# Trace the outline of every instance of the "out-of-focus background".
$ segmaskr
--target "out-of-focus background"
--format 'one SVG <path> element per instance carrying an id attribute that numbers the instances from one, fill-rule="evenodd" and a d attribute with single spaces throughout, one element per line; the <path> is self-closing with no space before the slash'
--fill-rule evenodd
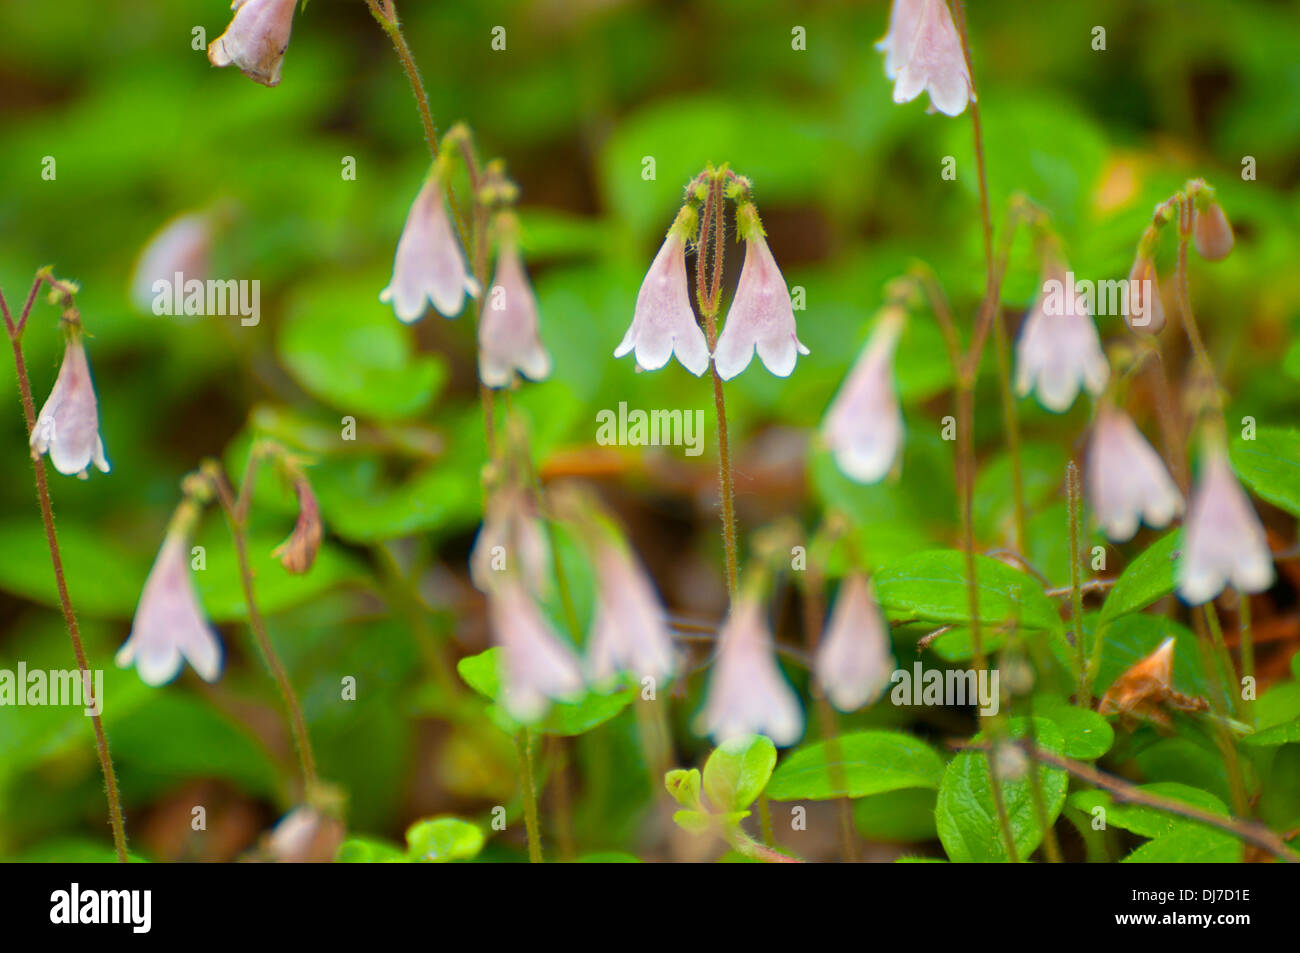
<path id="1" fill-rule="evenodd" d="M 397 841 L 414 818 L 448 811 L 481 818 L 497 803 L 518 817 L 515 752 L 450 666 L 487 645 L 481 597 L 468 585 L 465 561 L 481 512 L 482 431 L 471 320 L 430 316 L 408 329 L 379 300 L 403 221 L 429 161 L 405 76 L 362 0 L 315 0 L 297 17 L 279 88 L 265 89 L 192 48 L 195 27 L 214 40 L 230 21 L 225 0 L 55 0 L 0 3 L 0 287 L 13 307 L 43 264 L 78 282 L 111 474 L 80 481 L 51 475 L 58 529 L 92 665 L 105 669 L 105 723 L 119 771 L 133 852 L 150 860 L 239 858 L 293 803 L 295 761 L 273 686 L 252 648 L 228 537 L 217 512 L 207 513 L 198 537 L 209 553 L 197 587 L 226 647 L 226 674 L 209 686 L 191 672 L 157 690 L 112 665 L 186 473 L 213 455 L 237 472 L 255 430 L 310 454 L 328 536 L 314 571 L 291 578 L 268 555 L 293 523 L 292 496 L 268 473 L 260 483 L 252 549 L 271 632 L 302 697 L 324 775 L 346 791 L 350 830 Z M 640 280 L 679 204 L 683 183 L 711 160 L 750 176 L 777 262 L 807 297 L 798 334 L 811 351 L 785 381 L 755 365 L 728 386 L 742 532 L 789 514 L 809 525 L 831 503 L 871 531 L 873 562 L 957 539 L 951 448 L 938 435 L 951 381 L 939 332 L 924 312 L 911 319 L 896 367 L 910 432 L 901 479 L 867 490 L 846 482 L 808 438 L 869 330 L 886 282 L 918 258 L 935 268 L 966 327 L 985 281 L 969 119 L 927 115 L 923 100 L 896 107 L 877 51 L 889 8 L 883 1 L 402 0 L 398 4 L 441 131 L 462 119 L 521 186 L 524 247 L 555 372 L 516 394 L 543 477 L 590 476 L 626 523 L 673 613 L 715 623 L 724 609 L 710 384 L 676 366 L 645 374 L 611 355 L 629 320 Z M 1168 0 L 1035 3 L 971 0 L 968 13 L 995 218 L 1019 190 L 1049 211 L 1079 277 L 1123 278 L 1153 206 L 1193 175 L 1209 179 L 1237 230 L 1237 250 L 1222 264 L 1193 263 L 1191 291 L 1230 398 L 1229 414 L 1285 426 L 1296 420 L 1300 349 L 1290 346 L 1300 313 L 1300 4 L 1275 0 Z M 108 857 L 104 801 L 87 718 L 66 708 L 0 708 L 0 857 L 36 859 Z M 12 364 L 0 365 L 0 667 L 72 666 L 36 503 Z M 661 836 L 647 830 L 648 779 L 631 710 L 555 750 L 580 851 L 638 851 Z M 169 218 L 197 210 L 215 216 L 211 277 L 260 280 L 262 320 L 157 317 L 133 306 L 128 285 L 137 253 Z M 1088 422 L 1084 400 L 1062 419 L 1021 401 L 1032 492 L 1030 558 L 1053 583 L 1065 580 L 1063 468 Z M 628 407 L 706 409 L 706 453 L 595 446 L 596 412 Z M 996 392 L 989 374 L 978 400 L 983 477 L 976 507 L 981 546 L 1004 542 L 1009 508 Z M 38 402 L 50 391 L 61 351 L 55 308 L 38 303 L 24 344 Z M 1025 239 L 1015 245 L 1004 295 L 1012 334 L 1036 287 L 1037 265 Z M 707 746 L 688 729 L 703 680 L 693 676 L 674 705 L 678 764 L 693 764 Z M 484 856 L 520 857 L 519 823 Z M 1140 393 L 1133 413 L 1150 434 L 1155 420 Z M 904 723 L 888 705 L 859 722 Z M 343 416 L 356 418 L 358 440 L 338 440 Z M 342 677 L 356 677 L 357 700 L 339 701 Z M 1100 318 L 1103 339 L 1123 333 L 1119 317 Z M 193 806 L 206 806 L 207 831 L 191 830 Z M 731 244 L 728 281 L 734 283 L 742 249 Z M 589 613 L 590 586 L 578 581 L 579 612 Z M 1290 523 L 1264 508 L 1269 525 L 1291 534 Z M 945 156 L 956 158 L 956 180 L 940 176 Z M 505 27 L 506 50 L 491 49 L 495 26 Z"/>

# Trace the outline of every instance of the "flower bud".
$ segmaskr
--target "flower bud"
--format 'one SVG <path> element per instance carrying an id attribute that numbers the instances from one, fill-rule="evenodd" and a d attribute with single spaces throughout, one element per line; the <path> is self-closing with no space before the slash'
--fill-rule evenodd
<path id="1" fill-rule="evenodd" d="M 272 552 L 272 556 L 279 559 L 286 570 L 294 574 L 305 574 L 313 564 L 320 546 L 323 534 L 318 502 L 307 479 L 300 475 L 295 480 L 295 489 L 299 504 L 299 511 L 295 526 L 290 536 Z"/>
<path id="2" fill-rule="evenodd" d="M 1195 210 L 1193 236 L 1194 246 L 1199 256 L 1208 261 L 1218 261 L 1227 257 L 1234 245 L 1234 237 L 1232 228 L 1222 208 L 1217 201 L 1209 200 L 1204 206 Z"/>
<path id="3" fill-rule="evenodd" d="M 213 66 L 222 67 L 234 64 L 246 75 L 257 82 L 272 88 L 280 83 L 283 56 L 289 44 L 293 17 L 297 0 L 233 0 L 232 8 L 236 13 L 226 31 L 208 46 L 208 57 Z"/>

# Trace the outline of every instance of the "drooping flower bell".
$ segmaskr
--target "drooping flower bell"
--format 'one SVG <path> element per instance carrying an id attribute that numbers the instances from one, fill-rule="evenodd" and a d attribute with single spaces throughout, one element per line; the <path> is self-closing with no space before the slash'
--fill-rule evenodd
<path id="1" fill-rule="evenodd" d="M 310 805 L 299 805 L 283 816 L 269 835 L 264 838 L 263 848 L 268 860 L 280 863 L 331 863 L 346 835 L 345 827 L 341 821 Z"/>
<path id="2" fill-rule="evenodd" d="M 950 116 L 957 116 L 976 98 L 961 40 L 945 0 L 894 0 L 887 34 L 876 46 L 886 54 L 885 69 L 887 77 L 895 82 L 893 97 L 896 103 L 910 102 L 923 91 L 928 91 L 932 108 Z"/>
<path id="3" fill-rule="evenodd" d="M 698 730 L 720 743 L 730 737 L 745 734 L 764 734 L 781 747 L 792 745 L 803 733 L 803 714 L 798 698 L 777 663 L 773 640 L 765 621 L 758 587 L 752 584 L 734 603 L 719 635 L 719 645 L 704 707 L 698 719 Z"/>
<path id="4" fill-rule="evenodd" d="M 1208 261 L 1218 261 L 1228 257 L 1234 245 L 1234 236 L 1232 228 L 1220 204 L 1214 199 L 1205 200 L 1195 209 L 1193 233 L 1194 246 L 1199 256 Z"/>
<path id="5" fill-rule="evenodd" d="M 1183 532 L 1181 561 L 1177 577 L 1179 595 L 1189 605 L 1198 605 L 1214 599 L 1227 585 L 1233 585 L 1241 594 L 1267 590 L 1274 581 L 1272 558 L 1265 530 L 1250 500 L 1236 478 L 1223 443 L 1215 438 L 1206 449 L 1199 481 L 1193 491 Z"/>
<path id="6" fill-rule="evenodd" d="M 708 369 L 709 353 L 706 339 L 696 320 L 690 299 L 685 258 L 686 243 L 696 224 L 697 214 L 691 206 L 686 206 L 680 212 L 643 280 L 637 299 L 632 323 L 614 353 L 615 358 L 634 352 L 637 365 L 646 370 L 655 370 L 665 366 L 673 355 L 690 373 L 700 376 Z"/>
<path id="7" fill-rule="evenodd" d="M 131 280 L 131 300 L 142 311 L 150 312 L 160 292 L 155 286 L 164 283 L 167 289 L 173 288 L 178 281 L 182 289 L 188 280 L 206 281 L 209 276 L 209 257 L 212 240 L 212 221 L 208 214 L 201 212 L 190 212 L 167 221 L 148 241 L 138 257 Z"/>
<path id="8" fill-rule="evenodd" d="M 393 304 L 396 316 L 405 323 L 414 322 L 424 315 L 429 301 L 442 316 L 454 317 L 462 311 L 466 296 L 476 297 L 479 292 L 478 284 L 470 274 L 446 206 L 443 189 L 446 173 L 444 161 L 439 160 L 422 186 L 410 209 L 396 252 L 392 279 L 380 295 L 380 301 Z"/>
<path id="9" fill-rule="evenodd" d="M 303 574 L 309 571 L 317 555 L 323 535 L 319 504 L 310 484 L 304 475 L 299 474 L 294 480 L 294 486 L 299 506 L 299 511 L 292 534 L 270 554 L 278 558 L 285 569 L 292 574 Z"/>
<path id="10" fill-rule="evenodd" d="M 116 655 L 116 665 L 123 668 L 135 665 L 142 681 L 154 687 L 164 684 L 178 676 L 184 661 L 188 661 L 205 681 L 214 682 L 220 676 L 222 653 L 220 642 L 201 609 L 191 576 L 189 535 L 198 515 L 198 504 L 187 498 L 177 510 L 142 591 L 129 636 Z"/>
<path id="11" fill-rule="evenodd" d="M 47 453 L 57 472 L 86 480 L 91 464 L 106 474 L 110 470 L 99 429 L 97 401 L 80 330 L 76 325 L 67 327 L 64 359 L 52 390 L 38 416 L 30 441 L 34 457 Z"/>
<path id="12" fill-rule="evenodd" d="M 677 668 L 677 655 L 665 618 L 665 609 L 652 581 L 631 551 L 620 540 L 608 539 L 597 544 L 594 562 L 596 573 L 596 602 L 593 625 L 587 648 L 587 668 L 593 683 L 610 683 L 618 674 L 626 674 L 638 679 L 649 677 L 658 682 L 672 675 Z"/>
<path id="13" fill-rule="evenodd" d="M 857 710 L 880 696 L 888 682 L 895 667 L 886 620 L 874 598 L 869 580 L 864 575 L 854 574 L 844 581 L 827 629 L 820 643 L 814 663 L 814 672 L 827 697 L 835 707 L 844 712 Z"/>
<path id="14" fill-rule="evenodd" d="M 718 375 L 724 380 L 731 380 L 749 365 L 755 352 L 770 372 L 779 377 L 788 377 L 794 369 L 798 354 L 808 355 L 809 351 L 797 338 L 793 306 L 786 282 L 766 242 L 764 232 L 755 207 L 751 202 L 745 202 L 736 209 L 737 227 L 746 244 L 745 259 L 725 325 L 717 340 L 713 358 Z"/>
<path id="15" fill-rule="evenodd" d="M 1122 542 L 1132 538 L 1142 521 L 1154 528 L 1163 528 L 1184 511 L 1182 496 L 1159 455 L 1147 441 L 1127 414 L 1104 401 L 1098 408 L 1085 468 L 1085 482 L 1090 506 L 1104 532 L 1113 541 Z"/>
<path id="16" fill-rule="evenodd" d="M 1159 289 L 1158 274 L 1152 256 L 1140 250 L 1129 273 L 1129 308 L 1124 316 L 1127 324 L 1134 332 L 1150 335 L 1158 334 L 1165 327 L 1166 317 Z"/>
<path id="17" fill-rule="evenodd" d="M 512 216 L 506 214 L 497 217 L 506 229 L 498 255 L 495 278 L 482 313 L 478 330 L 479 353 L 478 358 L 480 380 L 489 387 L 498 388 L 509 386 L 516 371 L 534 381 L 544 380 L 550 373 L 552 364 L 550 356 L 540 340 L 537 300 L 526 275 L 513 233 Z"/>
<path id="18" fill-rule="evenodd" d="M 550 568 L 549 549 L 545 528 L 538 517 L 531 495 L 521 487 L 508 483 L 491 493 L 486 503 L 483 523 L 472 548 L 469 564 L 471 580 L 481 592 L 490 593 L 511 573 L 517 573 L 531 592 L 541 595 L 547 591 Z"/>
<path id="19" fill-rule="evenodd" d="M 545 618 L 530 592 L 519 577 L 510 575 L 488 596 L 489 624 L 495 641 L 503 650 L 503 705 L 511 716 L 520 722 L 532 722 L 544 715 L 553 700 L 574 700 L 584 692 L 584 682 L 578 657 L 560 637 Z"/>
<path id="20" fill-rule="evenodd" d="M 246 75 L 257 82 L 272 88 L 280 83 L 283 57 L 288 47 L 297 0 L 233 0 L 231 8 L 236 13 L 226 31 L 208 46 L 208 57 L 213 66 L 220 67 L 235 65 Z"/>
<path id="21" fill-rule="evenodd" d="M 1102 392 L 1109 377 L 1110 369 L 1084 298 L 1067 278 L 1065 267 L 1055 262 L 1046 271 L 1041 292 L 1023 323 L 1016 348 L 1017 392 L 1023 397 L 1034 391 L 1043 407 L 1062 414 L 1072 406 L 1082 386 L 1095 396 Z"/>
<path id="22" fill-rule="evenodd" d="M 891 305 L 885 311 L 867 344 L 828 408 L 821 432 L 840 469 L 853 480 L 866 484 L 878 482 L 889 472 L 898 456 L 903 442 L 904 424 L 893 380 L 893 356 L 906 316 L 900 307 Z"/>

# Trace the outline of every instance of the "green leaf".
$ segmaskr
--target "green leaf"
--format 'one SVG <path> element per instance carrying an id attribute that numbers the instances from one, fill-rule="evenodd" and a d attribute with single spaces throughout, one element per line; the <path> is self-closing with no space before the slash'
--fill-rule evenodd
<path id="1" fill-rule="evenodd" d="M 906 788 L 863 797 L 856 800 L 853 806 L 855 824 L 859 833 L 869 840 L 888 843 L 914 843 L 932 840 L 937 837 L 935 815 L 936 791 L 928 788 Z"/>
<path id="2" fill-rule="evenodd" d="M 1115 802 L 1109 793 L 1092 789 L 1071 794 L 1070 804 L 1089 815 L 1097 807 L 1105 808 L 1105 823 L 1153 839 L 1125 858 L 1126 862 L 1236 862 L 1242 859 L 1243 846 L 1237 838 L 1214 827 L 1148 806 Z M 1211 793 L 1179 783 L 1163 782 L 1140 786 L 1138 790 L 1185 803 L 1224 817 L 1229 817 L 1226 805 Z"/>
<path id="3" fill-rule="evenodd" d="M 1293 721 L 1271 727 L 1247 736 L 1242 739 L 1242 743 L 1249 745 L 1273 747 L 1289 743 L 1300 743 L 1300 718 Z"/>
<path id="4" fill-rule="evenodd" d="M 315 283 L 293 303 L 288 318 L 283 322 L 277 343 L 280 360 L 301 386 L 312 395 L 346 413 L 360 418 L 395 419 L 410 417 L 427 408 L 448 373 L 440 357 L 416 354 L 412 331 L 397 320 L 390 309 L 379 302 L 375 288 L 350 280 Z"/>
<path id="5" fill-rule="evenodd" d="M 361 838 L 350 838 L 341 844 L 335 858 L 337 863 L 399 863 L 410 862 L 405 853 L 395 845 L 375 839 Z"/>
<path id="6" fill-rule="evenodd" d="M 543 734 L 559 736 L 574 736 L 583 734 L 614 718 L 635 698 L 636 688 L 630 687 L 605 694 L 590 692 L 575 702 L 554 702 L 545 716 L 529 727 Z M 457 669 L 463 680 L 478 692 L 493 701 L 488 713 L 496 725 L 509 734 L 515 734 L 522 726 L 512 718 L 501 703 L 503 688 L 500 675 L 503 650 L 499 647 L 494 647 L 476 655 L 458 660 Z"/>
<path id="7" fill-rule="evenodd" d="M 482 849 L 485 841 L 484 831 L 476 825 L 455 817 L 441 817 L 417 821 L 406 832 L 409 857 L 417 862 L 443 862 L 474 859 Z"/>
<path id="8" fill-rule="evenodd" d="M 697 834 L 705 833 L 713 828 L 713 819 L 711 815 L 702 811 L 690 810 L 679 810 L 674 813 L 673 818 L 674 822 L 683 829 L 690 833 Z"/>
<path id="9" fill-rule="evenodd" d="M 1102 608 L 1099 624 L 1103 625 L 1123 615 L 1138 611 L 1172 592 L 1175 588 L 1181 531 L 1175 530 L 1165 535 L 1132 561 L 1124 570 L 1108 595 Z"/>
<path id="10" fill-rule="evenodd" d="M 1007 861 L 991 790 L 986 752 L 962 752 L 949 763 L 940 785 L 936 808 L 936 824 L 939 837 L 950 859 L 957 862 Z M 1004 770 L 1001 792 L 1018 859 L 1027 859 L 1043 838 L 1031 792 L 1031 773 L 1025 755 L 1023 764 L 1016 763 L 1019 771 Z M 1037 769 L 1048 825 L 1053 823 L 1064 805 L 1068 780 L 1066 772 L 1039 764 Z M 1038 747 L 1059 754 L 1063 752 L 1064 742 L 1060 730 L 1047 718 L 1035 718 L 1033 724 Z M 1017 718 L 1010 721 L 1010 735 L 1015 738 L 1025 737 L 1027 719 Z M 984 740 L 981 733 L 975 740 Z"/>
<path id="11" fill-rule="evenodd" d="M 873 580 L 876 597 L 892 619 L 914 619 L 945 623 L 969 623 L 971 619 L 964 554 L 956 550 L 932 550 L 892 562 L 878 571 Z M 984 625 L 1001 625 L 1016 622 L 1023 628 L 1050 630 L 1060 627 L 1059 613 L 1036 579 L 993 559 L 977 555 L 978 613 Z"/>
<path id="12" fill-rule="evenodd" d="M 1106 719 L 1094 711 L 1074 706 L 1058 695 L 1038 695 L 1033 698 L 1034 713 L 1050 719 L 1062 732 L 1065 755 L 1076 760 L 1091 761 L 1101 757 L 1109 750 L 1114 741 L 1114 731 Z"/>
<path id="13" fill-rule="evenodd" d="M 703 789 L 712 805 L 721 812 L 744 811 L 762 793 L 770 778 L 777 759 L 776 747 L 765 735 L 746 735 L 728 739 L 713 751 L 706 762 L 703 774 Z"/>
<path id="14" fill-rule="evenodd" d="M 792 752 L 779 766 L 767 788 L 768 797 L 778 801 L 821 800 L 845 796 L 856 798 L 908 788 L 938 788 L 944 767 L 942 758 L 925 743 L 907 734 L 890 731 L 868 731 L 841 736 L 836 742 L 819 742 Z M 847 791 L 837 788 L 833 776 L 841 770 Z M 831 762 L 829 752 L 838 743 L 839 759 Z"/>
<path id="15" fill-rule="evenodd" d="M 1280 428 L 1259 428 L 1251 441 L 1235 436 L 1230 451 L 1231 462 L 1238 476 L 1256 495 L 1294 515 L 1300 515 L 1300 431 Z"/>

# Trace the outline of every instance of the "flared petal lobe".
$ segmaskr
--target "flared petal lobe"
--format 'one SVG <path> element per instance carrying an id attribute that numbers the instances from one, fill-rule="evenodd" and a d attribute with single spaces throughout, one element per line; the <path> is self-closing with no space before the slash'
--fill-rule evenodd
<path id="1" fill-rule="evenodd" d="M 786 282 L 764 238 L 757 234 L 746 240 L 746 254 L 734 298 L 714 352 L 714 360 L 719 376 L 724 380 L 731 380 L 749 365 L 755 352 L 770 372 L 779 377 L 788 377 L 793 371 L 799 354 L 807 355 L 809 351 L 797 338 L 793 307 Z"/>
<path id="2" fill-rule="evenodd" d="M 38 455 L 47 453 L 57 472 L 85 479 L 92 464 L 103 473 L 110 471 L 99 430 L 97 401 L 81 335 L 74 331 L 67 338 L 63 362 L 49 397 L 40 411 L 30 442 L 33 452 Z"/>
<path id="3" fill-rule="evenodd" d="M 480 380 L 489 387 L 498 388 L 509 386 L 515 371 L 534 381 L 544 380 L 551 372 L 551 358 L 540 339 L 537 301 L 524 270 L 520 254 L 512 241 L 502 245 L 498 260 L 495 280 L 482 313 L 478 331 Z"/>
<path id="4" fill-rule="evenodd" d="M 735 604 L 720 634 L 720 642 L 704 707 L 699 720 L 700 730 L 719 742 L 741 734 L 765 734 L 778 746 L 789 746 L 799 739 L 803 731 L 803 713 L 798 698 L 777 663 L 772 637 L 763 618 L 761 604 L 753 594 L 742 594 Z"/>
<path id="5" fill-rule="evenodd" d="M 845 712 L 854 711 L 880 697 L 895 668 L 887 623 L 873 595 L 870 584 L 865 576 L 855 574 L 844 581 L 827 630 L 820 643 L 814 663 L 815 673 L 827 697 L 836 708 Z"/>
<path id="6" fill-rule="evenodd" d="M 1159 455 L 1146 440 L 1128 415 L 1104 403 L 1099 407 L 1085 466 L 1085 481 L 1089 504 L 1101 527 L 1111 541 L 1122 542 L 1132 538 L 1142 522 L 1153 528 L 1163 528 L 1184 511 L 1182 496 Z"/>
<path id="7" fill-rule="evenodd" d="M 1265 530 L 1252 504 L 1234 474 L 1225 449 L 1217 443 L 1208 449 L 1199 482 L 1193 492 L 1184 528 L 1182 558 L 1178 572 L 1178 593 L 1189 605 L 1198 605 L 1213 599 L 1229 584 L 1242 593 L 1259 592 L 1269 588 L 1274 580 L 1272 558 Z"/>
<path id="8" fill-rule="evenodd" d="M 297 0 L 234 0 L 232 8 L 236 13 L 226 31 L 208 46 L 209 61 L 218 68 L 234 64 L 246 75 L 257 82 L 269 87 L 277 86 L 281 79 L 282 61 L 289 44 L 293 17 Z"/>
<path id="9" fill-rule="evenodd" d="M 685 259 L 685 240 L 675 229 L 663 243 L 644 279 L 638 294 L 632 323 L 614 353 L 617 358 L 633 351 L 637 365 L 647 370 L 662 369 L 674 355 L 686 369 L 698 377 L 708 369 L 709 356 L 707 342 L 691 307 Z"/>
<path id="10" fill-rule="evenodd" d="M 216 634 L 208 623 L 199 604 L 190 573 L 188 538 L 183 532 L 169 531 L 146 581 L 134 618 L 130 635 L 116 655 L 116 665 L 124 668 L 135 664 L 142 681 L 152 686 L 158 686 L 171 681 L 178 675 L 184 661 L 188 661 L 205 681 L 214 682 L 220 675 L 222 650 Z"/>
<path id="11" fill-rule="evenodd" d="M 822 425 L 822 434 L 840 469 L 854 481 L 865 484 L 878 482 L 890 471 L 902 448 L 904 424 L 893 380 L 893 356 L 905 319 L 900 311 L 892 309 L 885 314 L 829 407 Z"/>
<path id="12" fill-rule="evenodd" d="M 396 316 L 405 323 L 414 322 L 424 315 L 429 301 L 442 316 L 454 317 L 462 311 L 467 293 L 471 297 L 478 295 L 478 286 L 468 271 L 463 253 L 447 210 L 439 175 L 431 175 L 425 182 L 411 207 L 396 251 L 392 279 L 380 295 L 380 300 L 393 305 Z"/>

